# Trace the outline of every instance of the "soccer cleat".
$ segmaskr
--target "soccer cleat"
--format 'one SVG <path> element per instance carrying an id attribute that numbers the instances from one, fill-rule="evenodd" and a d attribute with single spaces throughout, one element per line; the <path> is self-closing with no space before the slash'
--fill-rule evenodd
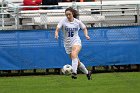
<path id="1" fill-rule="evenodd" d="M 92 71 L 88 71 L 88 72 L 87 76 L 88 80 L 92 80 L 91 73 L 92 75 Z"/>
<path id="2" fill-rule="evenodd" d="M 76 73 L 72 73 L 71 79 L 72 78 L 73 79 L 77 79 L 77 75 L 76 77 L 77 74 Z"/>

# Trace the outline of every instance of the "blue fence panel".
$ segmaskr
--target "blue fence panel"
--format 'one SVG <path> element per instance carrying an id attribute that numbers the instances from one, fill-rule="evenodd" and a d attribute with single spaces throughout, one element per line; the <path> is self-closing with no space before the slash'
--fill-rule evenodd
<path id="1" fill-rule="evenodd" d="M 46 30 L 14 30 L 16 31 L 6 30 L 7 31 L 2 30 L 1 32 L 0 30 L 0 70 L 11 70 L 32 69 L 37 69 L 42 68 L 40 69 L 53 68 L 60 68 L 65 64 L 71 64 L 71 60 L 70 60 L 68 55 L 65 52 L 63 45 L 63 33 L 60 33 L 60 35 L 59 40 L 55 40 L 54 35 L 54 30 L 50 31 Z M 87 66 L 95 66 L 116 65 L 136 64 L 140 64 L 140 57 L 139 59 L 140 53 L 140 27 L 138 26 L 127 26 L 125 27 L 115 27 L 93 28 L 89 28 L 89 34 L 91 38 L 90 40 L 86 40 L 82 31 L 79 31 L 80 36 L 82 41 L 82 48 L 79 57 L 83 63 Z"/>
<path id="2" fill-rule="evenodd" d="M 80 54 L 81 61 L 85 62 L 85 64 L 89 66 L 92 65 L 96 66 L 113 65 L 118 65 L 135 64 L 140 64 L 140 57 L 139 59 L 140 51 L 140 27 L 136 26 L 132 26 L 134 27 L 113 27 L 101 28 L 89 29 L 89 33 L 91 37 L 91 40 L 88 41 L 83 39 L 83 48 Z"/>
<path id="3" fill-rule="evenodd" d="M 43 30 L 27 30 L 23 31 L 19 30 L 21 31 L 0 31 L 0 70 L 13 70 L 28 69 L 43 68 L 59 68 L 63 66 L 63 65 L 67 63 L 71 64 L 70 63 L 68 56 L 67 56 L 63 47 L 61 43 L 62 41 L 60 40 L 58 41 L 54 39 L 54 31 L 51 32 Z"/>

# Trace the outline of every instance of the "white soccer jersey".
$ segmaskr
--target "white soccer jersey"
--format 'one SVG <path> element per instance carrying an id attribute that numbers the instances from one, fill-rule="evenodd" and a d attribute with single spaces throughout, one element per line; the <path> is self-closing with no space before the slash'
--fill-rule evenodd
<path id="1" fill-rule="evenodd" d="M 74 18 L 74 21 L 73 22 L 69 22 L 67 18 L 66 17 L 64 18 L 58 23 L 57 27 L 60 29 L 62 28 L 62 29 L 64 33 L 64 45 L 66 52 L 66 53 L 70 54 L 71 52 L 71 47 L 74 45 L 80 45 L 81 47 L 81 42 L 80 38 L 78 34 L 78 32 L 80 28 L 84 29 L 86 26 L 79 20 Z"/>

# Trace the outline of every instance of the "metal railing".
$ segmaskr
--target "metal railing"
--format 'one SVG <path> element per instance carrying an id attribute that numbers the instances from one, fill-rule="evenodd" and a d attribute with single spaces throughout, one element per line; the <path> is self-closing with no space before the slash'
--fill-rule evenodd
<path id="1" fill-rule="evenodd" d="M 1 8 L 0 6 L 1 11 L 0 16 L 0 29 L 2 30 L 9 29 L 7 30 L 20 29 L 46 29 L 55 28 L 55 27 L 60 20 L 65 16 L 64 12 L 67 7 L 65 6 L 60 6 L 56 5 L 52 6 L 16 6 L 12 3 L 13 4 L 2 4 Z M 87 6 L 81 5 L 79 6 L 73 3 L 71 7 L 77 8 L 76 9 L 79 11 L 79 15 L 80 14 L 78 18 L 85 23 L 87 27 L 99 27 L 118 26 L 136 25 L 140 25 L 140 15 L 139 13 L 140 9 L 140 5 L 138 4 L 129 4 L 113 5 L 85 5 Z M 38 10 L 28 10 L 24 11 L 23 8 L 37 8 L 36 7 L 41 8 Z"/>

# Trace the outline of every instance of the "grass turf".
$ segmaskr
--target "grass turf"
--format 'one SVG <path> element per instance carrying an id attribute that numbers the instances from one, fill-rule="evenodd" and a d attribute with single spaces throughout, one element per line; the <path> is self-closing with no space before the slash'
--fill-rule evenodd
<path id="1" fill-rule="evenodd" d="M 73 80 L 69 77 L 71 76 L 59 75 L 55 75 L 37 76 L 28 76 L 10 77 L 0 77 L 0 93 L 140 93 L 140 73 L 138 72 L 124 72 L 118 73 L 113 72 L 115 73 L 106 73 L 94 74 L 92 75 L 93 79 L 89 81 L 84 74 L 82 74 L 78 75 L 78 79 L 77 80 Z"/>

